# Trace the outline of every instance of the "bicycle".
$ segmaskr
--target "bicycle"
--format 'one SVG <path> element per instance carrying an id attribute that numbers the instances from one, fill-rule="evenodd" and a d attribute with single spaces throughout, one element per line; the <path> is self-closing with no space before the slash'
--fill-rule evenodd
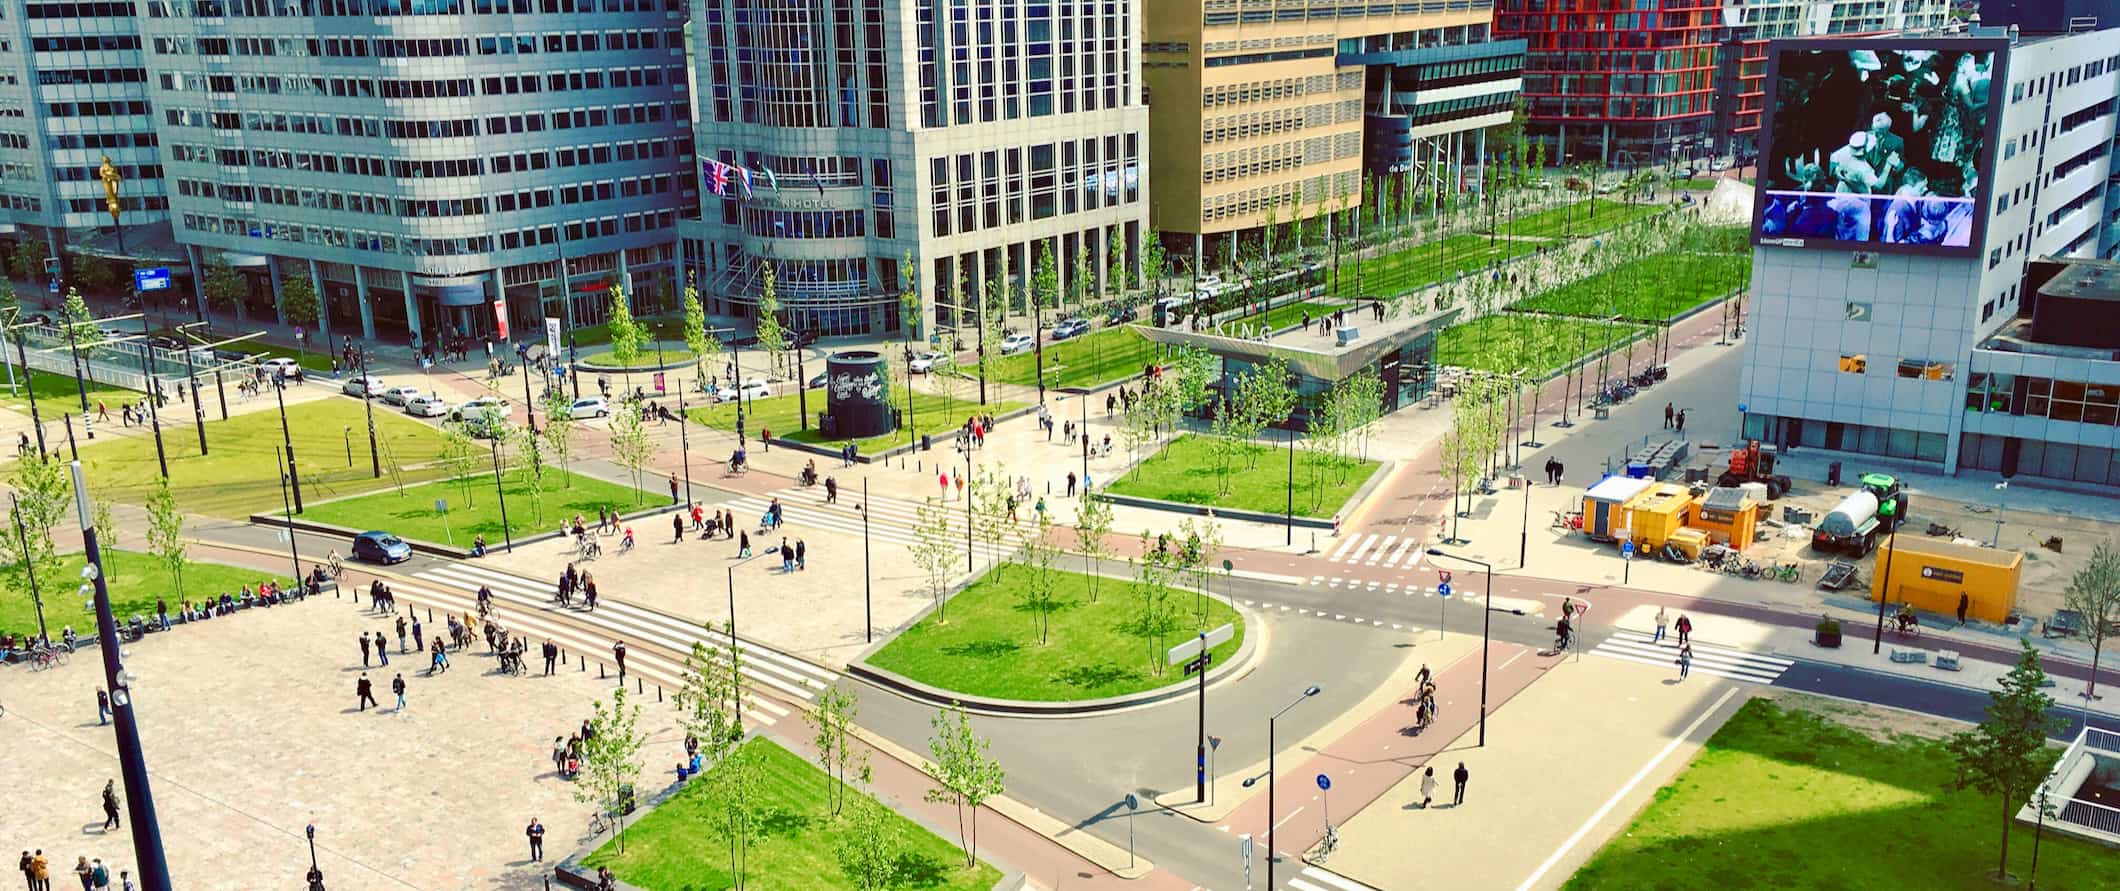
<path id="1" fill-rule="evenodd" d="M 343 563 L 339 554 L 334 550 L 328 556 L 327 561 L 329 576 L 335 580 L 341 578 L 343 571 Z"/>
<path id="2" fill-rule="evenodd" d="M 602 555 L 603 549 L 599 541 L 591 537 L 585 536 L 578 540 L 577 551 L 577 558 L 584 561 L 593 560 Z"/>
<path id="3" fill-rule="evenodd" d="M 1918 639 L 1921 635 L 1921 626 L 1917 617 L 1910 615 L 1902 615 L 1895 619 L 1894 633 L 1909 640 Z"/>
<path id="4" fill-rule="evenodd" d="M 1315 863 L 1322 864 L 1330 855 L 1336 851 L 1339 841 L 1336 827 L 1328 825 L 1325 834 L 1318 847 L 1310 859 Z"/>
<path id="5" fill-rule="evenodd" d="M 46 643 L 35 647 L 31 652 L 31 667 L 33 671 L 40 671 L 68 663 L 70 654 L 66 649 Z"/>
<path id="6" fill-rule="evenodd" d="M 1787 583 L 1798 582 L 1801 578 L 1801 567 L 1795 561 L 1779 566 L 1774 572 L 1777 579 L 1782 582 Z"/>

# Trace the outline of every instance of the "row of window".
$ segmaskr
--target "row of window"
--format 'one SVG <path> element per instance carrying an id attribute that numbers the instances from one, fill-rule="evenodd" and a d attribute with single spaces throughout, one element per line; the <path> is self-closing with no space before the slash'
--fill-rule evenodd
<path id="1" fill-rule="evenodd" d="M 146 83 L 145 68 L 91 68 L 87 69 L 38 69 L 37 74 L 37 83 L 45 86 L 132 83 Z"/>
<path id="2" fill-rule="evenodd" d="M 200 0 L 150 1 L 150 17 L 168 17 L 172 12 L 200 17 L 381 17 L 482 14 L 528 14 L 652 12 L 657 11 L 683 12 L 685 0 Z"/>
<path id="3" fill-rule="evenodd" d="M 1967 411 L 2037 417 L 2107 426 L 2120 425 L 2120 386 L 2019 375 L 1978 373 L 1969 376 L 1965 405 Z"/>
<path id="4" fill-rule="evenodd" d="M 179 224 L 188 231 L 239 236 L 410 256 L 461 256 L 492 253 L 497 243 L 502 251 L 556 244 L 564 231 L 566 240 L 576 242 L 585 239 L 674 228 L 678 219 L 674 209 L 621 215 L 507 231 L 496 236 L 484 235 L 449 238 L 405 238 L 394 233 L 289 223 L 254 218 L 185 213 L 178 216 Z"/>
<path id="5" fill-rule="evenodd" d="M 859 210 L 793 211 L 745 207 L 742 214 L 745 231 L 753 236 L 801 239 L 863 237 L 867 232 L 865 211 Z"/>
<path id="6" fill-rule="evenodd" d="M 131 2 L 67 2 L 63 3 L 27 3 L 26 17 L 30 19 L 61 19 L 131 17 L 136 15 L 135 4 Z"/>
<path id="7" fill-rule="evenodd" d="M 33 52 L 127 51 L 141 49 L 140 36 L 133 34 L 111 34 L 105 35 L 33 37 L 31 41 Z"/>
<path id="8" fill-rule="evenodd" d="M 107 101 L 59 102 L 47 103 L 49 117 L 74 117 L 136 115 L 150 114 L 149 103 L 144 100 L 112 100 Z"/>
<path id="9" fill-rule="evenodd" d="M 480 122 L 473 119 L 415 120 L 333 116 L 261 111 L 216 111 L 177 107 L 164 109 L 164 122 L 170 126 L 209 127 L 213 129 L 399 139 L 433 139 L 481 136 Z M 674 119 L 673 104 L 643 103 L 600 108 L 544 112 L 492 117 L 485 120 L 484 135 L 545 131 L 548 120 L 552 130 L 653 123 Z"/>
<path id="10" fill-rule="evenodd" d="M 563 167 L 610 163 L 614 159 L 620 162 L 689 155 L 692 150 L 692 136 L 685 135 L 672 139 L 639 140 L 591 146 L 563 147 L 547 152 L 543 150 L 519 152 L 491 156 L 491 167 L 495 173 L 507 173 Z"/>
<path id="11" fill-rule="evenodd" d="M 159 145 L 159 134 L 151 132 L 123 133 L 53 134 L 46 136 L 47 148 L 52 149 L 103 149 L 145 147 L 153 147 Z M 13 145 L 11 140 L 0 138 L 0 144 L 19 148 L 24 146 Z M 0 134 L 1 138 L 15 134 Z"/>
<path id="12" fill-rule="evenodd" d="M 1206 108 L 1261 102 L 1271 102 L 1313 95 L 1360 89 L 1364 82 L 1363 69 L 1350 69 L 1335 75 L 1312 75 L 1306 77 L 1259 81 L 1233 85 L 1209 86 L 1202 89 L 1202 107 Z"/>
<path id="13" fill-rule="evenodd" d="M 681 31 L 673 29 L 651 29 L 504 35 L 419 39 L 340 37 L 154 37 L 149 46 L 159 55 L 355 58 L 425 58 L 466 57 L 475 54 L 484 56 L 559 53 L 650 50 L 682 46 Z"/>
<path id="14" fill-rule="evenodd" d="M 1132 133 L 1028 147 L 930 158 L 931 218 L 937 236 L 967 233 L 1109 206 L 1114 207 L 1139 201 L 1138 135 Z"/>

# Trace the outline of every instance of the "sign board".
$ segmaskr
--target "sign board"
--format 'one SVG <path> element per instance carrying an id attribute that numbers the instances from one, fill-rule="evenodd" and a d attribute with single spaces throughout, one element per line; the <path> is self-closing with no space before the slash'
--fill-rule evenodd
<path id="1" fill-rule="evenodd" d="M 1437 589 L 1438 596 L 1446 598 L 1450 597 L 1452 592 L 1451 585 L 1446 581 L 1438 584 Z"/>
<path id="2" fill-rule="evenodd" d="M 1233 571 L 1233 561 L 1226 559 L 1222 563 L 1222 568 L 1227 572 Z"/>
<path id="3" fill-rule="evenodd" d="M 446 499 L 436 499 L 434 502 L 434 508 L 437 513 L 446 513 L 448 506 Z"/>
<path id="4" fill-rule="evenodd" d="M 665 392 L 665 374 L 662 372 L 658 372 L 653 375 L 653 388 L 657 393 L 661 393 Z"/>
<path id="5" fill-rule="evenodd" d="M 1922 578 L 1955 584 L 1964 582 L 1962 571 L 1948 568 L 1929 566 L 1923 566 L 1920 573 Z"/>
<path id="6" fill-rule="evenodd" d="M 1168 649 L 1167 664 L 1176 665 L 1192 659 L 1201 653 L 1232 639 L 1234 631 L 1233 624 L 1225 624 Z"/>
<path id="7" fill-rule="evenodd" d="M 1251 878 L 1251 872 L 1254 853 L 1254 843 L 1253 836 L 1248 833 L 1240 837 L 1240 855 L 1245 873 L 1246 887 L 1250 888 Z"/>
<path id="8" fill-rule="evenodd" d="M 169 268 L 165 267 L 134 269 L 135 289 L 144 292 L 165 290 L 171 287 L 171 274 Z"/>
<path id="9" fill-rule="evenodd" d="M 496 299 L 492 303 L 496 321 L 496 330 L 498 338 L 504 341 L 510 338 L 508 318 L 505 299 Z"/>
<path id="10" fill-rule="evenodd" d="M 555 317 L 545 317 L 544 322 L 548 352 L 555 356 L 560 355 L 561 343 L 561 320 Z"/>
<path id="11" fill-rule="evenodd" d="M 1316 776 L 1316 784 L 1321 791 L 1329 791 L 1331 784 L 1328 775 L 1321 773 Z"/>
<path id="12" fill-rule="evenodd" d="M 1446 585 L 1452 581 L 1452 574 L 1450 570 L 1444 569 L 1440 569 L 1438 572 L 1439 581 Z"/>
<path id="13" fill-rule="evenodd" d="M 1125 803 L 1130 811 L 1138 809 L 1138 800 L 1133 793 L 1128 793 L 1125 799 Z"/>
<path id="14" fill-rule="evenodd" d="M 1631 559 L 1635 551 L 1635 544 L 1630 540 L 1622 542 L 1621 549 L 1623 557 Z"/>
<path id="15" fill-rule="evenodd" d="M 1188 677 L 1210 665 L 1212 661 L 1212 653 L 1208 652 L 1195 657 L 1183 665 L 1183 675 Z"/>

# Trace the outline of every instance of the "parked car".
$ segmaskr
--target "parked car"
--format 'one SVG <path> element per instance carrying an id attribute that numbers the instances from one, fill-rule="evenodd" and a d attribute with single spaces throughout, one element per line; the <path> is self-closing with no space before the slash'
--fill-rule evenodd
<path id="1" fill-rule="evenodd" d="M 1136 317 L 1136 308 L 1129 304 L 1121 304 L 1113 307 L 1107 314 L 1107 325 L 1111 326 L 1134 321 Z"/>
<path id="2" fill-rule="evenodd" d="M 1001 343 L 1001 353 L 1005 355 L 1023 352 L 1033 349 L 1036 345 L 1035 337 L 1031 334 L 1013 333 L 1004 337 Z"/>
<path id="3" fill-rule="evenodd" d="M 359 396 L 365 398 L 377 395 L 385 389 L 385 383 L 380 377 L 366 376 L 358 376 L 346 380 L 342 387 L 342 392 L 347 395 Z"/>
<path id="4" fill-rule="evenodd" d="M 295 374 L 299 364 L 295 359 L 284 357 L 271 357 L 260 361 L 258 366 L 270 374 L 291 377 Z"/>
<path id="5" fill-rule="evenodd" d="M 573 419 L 596 418 L 608 417 L 610 410 L 610 406 L 607 400 L 601 396 L 587 396 L 573 401 L 566 409 L 567 416 Z"/>
<path id="6" fill-rule="evenodd" d="M 495 411 L 503 415 L 507 413 L 509 403 L 501 397 L 489 394 L 476 397 L 449 410 L 448 418 L 452 421 L 460 421 L 483 415 L 489 411 Z"/>
<path id="7" fill-rule="evenodd" d="M 783 339 L 788 348 L 802 348 L 817 342 L 817 335 L 811 331 L 787 331 Z"/>
<path id="8" fill-rule="evenodd" d="M 427 394 L 414 397 L 405 401 L 405 413 L 417 417 L 436 417 L 446 415 L 450 410 L 447 402 L 437 395 Z"/>
<path id="9" fill-rule="evenodd" d="M 1087 334 L 1092 327 L 1088 320 L 1080 318 L 1070 318 L 1062 320 L 1053 327 L 1050 336 L 1051 340 L 1057 341 Z"/>
<path id="10" fill-rule="evenodd" d="M 719 388 L 714 395 L 718 401 L 733 402 L 740 398 L 748 401 L 770 397 L 772 393 L 769 385 L 763 378 L 752 378 L 743 382 L 740 386 L 724 385 Z"/>
<path id="11" fill-rule="evenodd" d="M 820 389 L 825 387 L 829 376 L 825 373 L 821 372 L 809 379 L 806 386 L 810 389 Z"/>
<path id="12" fill-rule="evenodd" d="M 941 353 L 927 351 L 913 354 L 908 366 L 909 373 L 926 374 L 932 372 L 936 361 L 941 358 Z"/>
<path id="13" fill-rule="evenodd" d="M 400 385 L 386 388 L 379 395 L 385 403 L 393 405 L 403 406 L 411 399 L 421 394 L 417 387 Z"/>
<path id="14" fill-rule="evenodd" d="M 410 559 L 412 552 L 408 543 L 390 533 L 382 531 L 367 531 L 354 536 L 351 549 L 352 555 L 356 560 L 385 564 L 399 563 Z"/>

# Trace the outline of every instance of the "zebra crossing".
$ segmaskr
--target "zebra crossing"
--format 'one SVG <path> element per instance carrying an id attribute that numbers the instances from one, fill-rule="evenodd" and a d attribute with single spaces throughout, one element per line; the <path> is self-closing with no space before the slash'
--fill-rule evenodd
<path id="1" fill-rule="evenodd" d="M 780 499 L 786 526 L 798 529 L 822 529 L 860 537 L 863 533 L 862 498 L 858 491 L 841 488 L 839 502 L 826 504 L 822 487 L 789 487 L 763 495 L 743 495 L 719 505 L 734 513 L 740 529 L 754 529 L 774 499 Z M 870 496 L 868 500 L 869 523 L 867 533 L 873 541 L 909 547 L 917 543 L 918 503 L 894 498 Z M 944 516 L 953 536 L 962 536 L 965 530 L 964 505 L 953 501 L 947 504 Z M 1026 506 L 1022 510 L 1027 516 L 1032 508 Z"/>
<path id="2" fill-rule="evenodd" d="M 1377 891 L 1372 887 L 1329 871 L 1317 866 L 1306 864 L 1298 874 L 1286 880 L 1287 886 L 1298 891 Z"/>
<path id="3" fill-rule="evenodd" d="M 1421 563 L 1422 551 L 1418 537 L 1373 533 L 1351 533 L 1326 558 L 1328 562 L 1396 569 L 1401 568 L 1410 569 Z"/>
<path id="4" fill-rule="evenodd" d="M 507 609 L 505 624 L 526 634 L 550 637 L 579 652 L 603 652 L 606 643 L 589 640 L 580 632 L 540 618 L 557 607 L 552 598 L 551 585 L 465 563 L 450 562 L 422 570 L 414 576 L 470 603 L 481 586 L 488 588 L 498 604 Z M 584 618 L 622 639 L 653 643 L 679 653 L 689 652 L 694 640 L 704 642 L 712 652 L 724 653 L 730 643 L 725 635 L 690 622 L 630 604 L 606 600 Z M 743 672 L 759 693 L 769 689 L 776 695 L 798 703 L 809 703 L 821 689 L 837 682 L 838 673 L 754 644 L 743 644 Z M 784 717 L 789 710 L 756 695 L 745 704 L 774 717 Z M 674 688 L 679 683 L 674 671 L 656 681 Z M 643 668 L 642 674 L 654 675 L 653 668 Z"/>
<path id="5" fill-rule="evenodd" d="M 1753 653 L 1738 649 L 1705 644 L 1696 641 L 1692 643 L 1693 663 L 1690 672 L 1755 684 L 1770 685 L 1793 664 L 1792 660 L 1775 656 Z M 1593 655 L 1657 666 L 1676 671 L 1678 647 L 1675 635 L 1668 634 L 1661 642 L 1655 641 L 1652 634 L 1619 629 L 1590 651 Z"/>

